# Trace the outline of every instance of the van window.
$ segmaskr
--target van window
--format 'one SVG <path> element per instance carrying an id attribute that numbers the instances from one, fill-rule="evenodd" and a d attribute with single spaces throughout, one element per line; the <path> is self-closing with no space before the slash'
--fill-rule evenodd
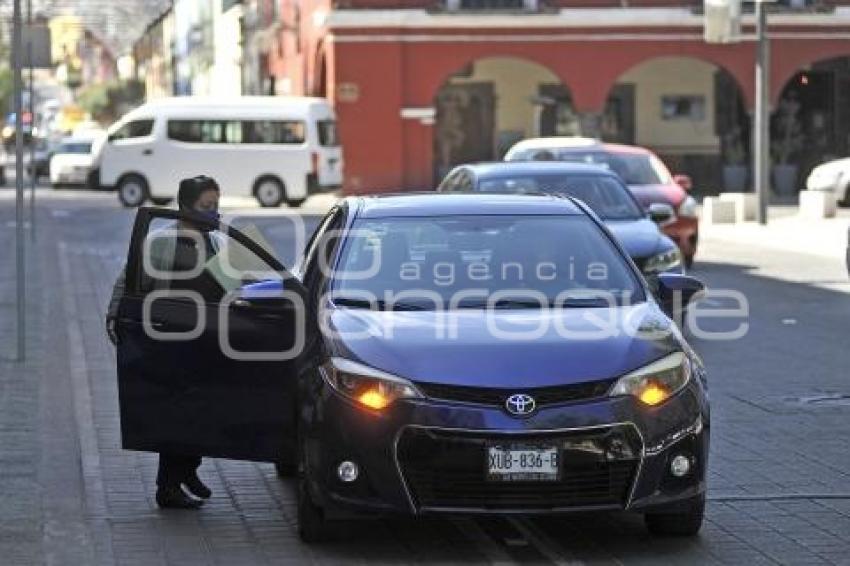
<path id="1" fill-rule="evenodd" d="M 152 119 L 143 119 L 141 120 L 134 120 L 125 124 L 109 136 L 110 141 L 117 140 L 144 137 L 149 136 L 152 132 L 154 120 Z"/>
<path id="2" fill-rule="evenodd" d="M 242 121 L 242 143 L 302 144 L 305 140 L 305 126 L 304 122 L 298 121 L 251 120 L 253 121 Z"/>
<path id="3" fill-rule="evenodd" d="M 320 145 L 328 147 L 335 147 L 339 145 L 336 122 L 333 120 L 323 120 L 317 122 L 319 141 Z"/>
<path id="4" fill-rule="evenodd" d="M 204 120 L 169 120 L 167 126 L 167 137 L 172 140 L 193 143 L 224 143 L 227 141 L 225 137 L 225 123 L 222 121 Z"/>
<path id="5" fill-rule="evenodd" d="M 177 141 L 192 143 L 219 143 L 242 144 L 246 143 L 275 144 L 302 144 L 305 140 L 305 123 L 298 121 L 257 120 L 233 120 L 229 121 L 213 120 L 168 120 L 167 133 L 168 138 Z"/>

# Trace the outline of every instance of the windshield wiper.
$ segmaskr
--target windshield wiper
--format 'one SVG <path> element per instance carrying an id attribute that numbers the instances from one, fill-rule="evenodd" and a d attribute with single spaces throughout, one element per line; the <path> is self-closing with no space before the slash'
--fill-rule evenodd
<path id="1" fill-rule="evenodd" d="M 335 297 L 331 299 L 335 305 L 357 308 L 380 310 L 407 311 L 421 311 L 428 310 L 424 305 L 401 302 L 388 303 L 383 300 L 371 300 L 359 298 L 342 296 L 344 297 Z"/>

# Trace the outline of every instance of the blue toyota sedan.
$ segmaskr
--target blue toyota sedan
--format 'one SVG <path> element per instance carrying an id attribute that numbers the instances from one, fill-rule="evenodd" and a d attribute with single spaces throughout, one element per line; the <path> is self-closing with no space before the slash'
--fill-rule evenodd
<path id="1" fill-rule="evenodd" d="M 665 271 L 683 273 L 682 255 L 677 245 L 658 228 L 674 219 L 676 213 L 668 204 L 654 203 L 645 211 L 624 182 L 616 173 L 602 166 L 567 162 L 523 161 L 463 164 L 451 170 L 437 188 L 440 192 L 541 193 L 569 196 L 582 200 L 597 214 L 620 241 L 632 259 L 647 276 Z"/>
<path id="2" fill-rule="evenodd" d="M 140 208 L 132 236 L 118 321 L 118 373 L 123 447 L 130 449 L 274 462 L 282 474 L 297 474 L 299 532 L 304 541 L 322 541 L 341 519 L 379 514 L 545 514 L 624 510 L 643 514 L 650 532 L 671 535 L 695 535 L 703 521 L 709 436 L 709 408 L 704 365 L 670 318 L 671 311 L 703 292 L 702 283 L 686 275 L 661 273 L 650 286 L 617 242 L 582 201 L 545 195 L 430 194 L 345 198 L 327 214 L 308 243 L 298 269 L 290 272 L 270 253 L 268 246 L 221 222 L 172 210 Z M 210 233 L 215 233 L 216 256 L 192 268 L 189 261 Z"/>

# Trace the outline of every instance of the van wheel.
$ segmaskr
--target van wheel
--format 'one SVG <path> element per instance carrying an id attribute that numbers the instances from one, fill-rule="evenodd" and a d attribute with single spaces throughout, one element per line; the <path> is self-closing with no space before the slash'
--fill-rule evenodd
<path id="1" fill-rule="evenodd" d="M 285 190 L 283 184 L 275 178 L 271 177 L 265 177 L 257 181 L 254 188 L 254 194 L 261 206 L 266 207 L 277 207 L 285 200 Z"/>
<path id="2" fill-rule="evenodd" d="M 306 198 L 301 198 L 297 199 L 286 199 L 287 206 L 293 208 L 298 208 L 302 206 L 306 200 Z"/>
<path id="3" fill-rule="evenodd" d="M 145 179 L 138 175 L 133 174 L 125 176 L 119 183 L 117 189 L 119 200 L 126 207 L 133 208 L 141 206 L 149 197 L 149 190 L 148 185 Z"/>
<path id="4" fill-rule="evenodd" d="M 151 197 L 151 201 L 155 204 L 159 206 L 165 206 L 171 203 L 174 199 L 171 197 Z"/>

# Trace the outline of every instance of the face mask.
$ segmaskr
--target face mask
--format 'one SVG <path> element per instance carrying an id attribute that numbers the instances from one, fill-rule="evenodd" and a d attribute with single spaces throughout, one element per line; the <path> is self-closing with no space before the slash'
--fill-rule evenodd
<path id="1" fill-rule="evenodd" d="M 201 211 L 196 211 L 205 218 L 214 221 L 219 221 L 221 216 L 218 210 L 205 210 Z"/>

